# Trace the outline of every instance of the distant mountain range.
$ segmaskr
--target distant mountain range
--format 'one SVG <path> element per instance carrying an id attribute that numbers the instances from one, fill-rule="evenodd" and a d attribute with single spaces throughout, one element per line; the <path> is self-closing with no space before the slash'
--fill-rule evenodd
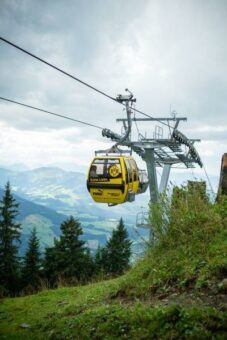
<path id="1" fill-rule="evenodd" d="M 86 178 L 85 174 L 78 172 L 68 171 L 55 167 L 46 167 L 30 170 L 23 170 L 27 168 L 21 165 L 14 165 L 12 169 L 0 168 L 0 186 L 2 189 L 9 180 L 16 198 L 20 204 L 20 213 L 19 218 L 23 225 L 21 253 L 24 252 L 32 226 L 36 226 L 43 250 L 48 245 L 52 245 L 54 237 L 58 237 L 60 232 L 59 227 L 61 223 L 67 216 L 72 215 L 78 218 L 82 224 L 84 232 L 83 238 L 87 241 L 90 248 L 93 252 L 99 244 L 104 245 L 121 216 L 124 220 L 130 236 L 133 241 L 133 248 L 136 252 L 140 252 L 142 242 L 137 230 L 135 230 L 136 216 L 143 206 L 145 211 L 148 207 L 149 197 L 148 193 L 136 197 L 136 201 L 132 203 L 127 203 L 112 207 L 102 204 L 97 204 L 93 202 L 86 188 Z M 172 182 L 178 185 L 193 177 L 183 173 L 173 173 L 171 177 Z M 146 238 L 149 231 L 140 229 L 139 234 Z M 214 177 L 213 183 L 218 182 L 218 177 Z"/>
<path id="2" fill-rule="evenodd" d="M 18 207 L 19 214 L 17 217 L 18 222 L 20 222 L 22 226 L 21 239 L 20 254 L 23 254 L 27 246 L 27 242 L 29 238 L 31 231 L 34 226 L 36 227 L 38 236 L 41 241 L 41 250 L 43 251 L 45 247 L 52 245 L 54 238 L 60 236 L 60 225 L 67 217 L 54 211 L 54 210 L 48 208 L 34 203 L 22 198 L 15 194 L 14 193 L 14 197 L 19 205 L 19 209 Z M 4 191 L 3 189 L 0 189 L 0 198 L 2 198 Z"/>
<path id="3" fill-rule="evenodd" d="M 134 208 L 121 206 L 117 209 L 112 209 L 102 205 L 98 205 L 93 203 L 86 189 L 86 178 L 84 174 L 74 172 L 70 172 L 57 168 L 41 168 L 33 170 L 20 171 L 10 170 L 4 168 L 0 168 L 0 187 L 4 187 L 7 181 L 11 181 L 10 182 L 15 198 L 20 204 L 19 215 L 18 219 L 22 224 L 22 241 L 20 253 L 23 254 L 25 250 L 29 236 L 33 226 L 36 226 L 40 240 L 42 251 L 47 246 L 51 246 L 55 237 L 60 236 L 60 224 L 70 215 L 77 217 L 80 221 L 83 227 L 84 234 L 82 238 L 87 241 L 89 247 L 94 252 L 98 245 L 104 245 L 121 216 L 124 218 L 130 237 L 133 241 L 133 248 L 137 253 L 141 251 L 141 240 L 134 228 L 136 216 Z M 140 232 L 143 237 L 147 237 L 147 231 L 141 230 Z M 0 189 L 0 198 L 3 193 L 3 189 Z"/>
<path id="4" fill-rule="evenodd" d="M 38 169 L 22 171 L 10 170 L 4 168 L 0 168 L 0 187 L 3 187 L 8 180 L 9 180 L 14 192 L 22 197 L 35 203 L 43 205 L 53 209 L 62 214 L 78 216 L 82 222 L 84 219 L 92 221 L 96 220 L 98 215 L 98 219 L 118 219 L 121 217 L 126 218 L 131 223 L 135 222 L 135 215 L 141 205 L 147 206 L 148 200 L 148 195 L 144 195 L 138 196 L 136 200 L 133 204 L 129 203 L 109 208 L 107 205 L 94 203 L 87 191 L 86 184 L 86 178 L 85 174 L 78 172 L 66 171 L 56 167 L 43 167 Z"/>

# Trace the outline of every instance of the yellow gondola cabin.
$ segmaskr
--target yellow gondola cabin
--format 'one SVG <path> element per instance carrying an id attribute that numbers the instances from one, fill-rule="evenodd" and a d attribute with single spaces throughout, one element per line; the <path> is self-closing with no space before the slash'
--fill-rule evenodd
<path id="1" fill-rule="evenodd" d="M 87 187 L 90 194 L 94 201 L 100 203 L 106 203 L 110 205 L 120 204 L 128 201 L 131 202 L 135 200 L 135 195 L 146 191 L 148 184 L 147 176 L 139 170 L 135 161 L 131 156 L 101 156 L 99 157 L 95 157 L 92 162 L 89 169 L 87 181 Z"/>

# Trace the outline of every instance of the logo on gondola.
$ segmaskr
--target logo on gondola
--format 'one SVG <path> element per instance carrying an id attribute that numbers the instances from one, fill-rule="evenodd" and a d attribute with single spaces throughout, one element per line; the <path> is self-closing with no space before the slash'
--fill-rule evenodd
<path id="1" fill-rule="evenodd" d="M 116 197 L 120 196 L 120 193 L 108 193 L 108 195 L 112 197 Z"/>
<path id="2" fill-rule="evenodd" d="M 102 196 L 103 194 L 103 190 L 99 189 L 95 192 L 93 192 L 93 195 L 96 196 Z"/>
<path id="3" fill-rule="evenodd" d="M 109 181 L 109 179 L 107 178 L 102 177 L 104 178 L 92 178 L 91 177 L 90 182 L 105 182 Z"/>
<path id="4" fill-rule="evenodd" d="M 117 177 L 119 174 L 119 169 L 117 165 L 114 165 L 109 168 L 109 173 L 111 177 Z"/>

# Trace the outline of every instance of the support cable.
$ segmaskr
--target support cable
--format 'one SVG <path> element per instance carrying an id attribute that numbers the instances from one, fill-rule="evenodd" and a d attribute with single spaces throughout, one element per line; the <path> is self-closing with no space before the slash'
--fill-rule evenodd
<path id="1" fill-rule="evenodd" d="M 136 128 L 138 136 L 138 139 L 140 139 L 140 134 L 139 129 L 137 123 L 137 121 L 135 120 L 134 121 Z M 134 119 L 136 118 L 135 113 L 135 104 L 133 107 L 134 115 Z"/>
<path id="2" fill-rule="evenodd" d="M 149 246 L 150 245 L 149 241 L 146 240 L 139 232 L 135 226 L 133 229 L 138 236 L 144 244 L 148 245 Z M 138 243 L 138 239 L 137 241 L 133 236 L 134 240 L 136 240 Z"/>
<path id="3" fill-rule="evenodd" d="M 140 134 L 138 126 L 136 121 L 133 122 L 135 122 L 136 130 L 137 128 L 138 139 L 140 139 Z"/>
<path id="4" fill-rule="evenodd" d="M 134 111 L 143 115 L 148 118 L 154 119 L 156 118 L 148 114 L 143 112 L 144 111 L 137 110 L 139 109 L 134 108 Z M 164 125 L 168 127 L 169 128 L 173 129 L 174 131 L 174 127 L 170 126 L 169 124 L 164 122 L 160 120 L 159 123 Z"/>
<path id="5" fill-rule="evenodd" d="M 1 40 L 10 45 L 14 47 L 24 53 L 34 58 L 47 65 L 56 70 L 73 79 L 77 81 L 91 89 L 114 101 L 116 102 L 116 99 L 91 85 L 86 82 L 85 82 L 69 73 L 50 63 L 32 53 L 15 44 L 4 38 L 0 36 L 0 40 Z"/>
<path id="6" fill-rule="evenodd" d="M 56 70 L 69 77 L 77 81 L 87 87 L 108 98 L 114 101 L 115 102 L 119 103 L 126 107 L 125 103 L 120 102 L 113 97 L 102 91 L 73 75 L 52 64 L 19 46 L 0 36 L 0 40 L 13 47 L 45 64 Z M 49 114 L 70 120 L 76 122 L 97 128 L 103 130 L 103 128 L 93 124 L 74 119 L 73 118 L 58 114 L 29 105 L 8 99 L 6 98 L 0 97 L 0 99 L 16 104 L 36 110 Z M 145 116 L 152 119 L 156 119 L 155 118 L 134 107 L 134 112 L 136 112 Z M 204 171 L 206 175 L 208 182 L 213 193 L 214 193 L 210 180 L 206 171 L 205 167 L 204 166 Z M 166 126 L 170 129 L 174 129 L 174 127 L 170 126 L 171 125 L 160 120 L 160 123 Z"/>
<path id="7" fill-rule="evenodd" d="M 210 179 L 206 170 L 205 166 L 203 165 L 204 172 L 206 176 L 207 180 L 211 190 L 212 194 L 215 195 L 215 192 L 212 186 Z"/>
<path id="8" fill-rule="evenodd" d="M 103 128 L 101 127 L 90 123 L 75 119 L 71 117 L 60 114 L 59 114 L 49 111 L 39 108 L 23 103 L 9 99 L 4 97 L 0 97 L 0 99 L 5 101 L 19 105 L 25 107 L 35 110 L 39 111 L 55 116 L 69 120 L 75 122 L 79 123 L 96 128 L 103 130 Z"/>
<path id="9" fill-rule="evenodd" d="M 1 40 L 11 46 L 30 56 L 47 65 L 56 70 L 73 79 L 77 81 L 87 87 L 110 99 L 114 101 L 115 102 L 119 103 L 126 107 L 126 104 L 118 102 L 115 98 L 102 91 L 73 75 L 52 64 L 30 52 L 19 46 L 0 36 L 0 40 Z M 155 117 L 153 117 L 137 109 L 135 109 L 136 112 L 141 114 L 149 118 L 155 119 Z M 160 121 L 160 123 L 169 127 L 167 123 Z"/>

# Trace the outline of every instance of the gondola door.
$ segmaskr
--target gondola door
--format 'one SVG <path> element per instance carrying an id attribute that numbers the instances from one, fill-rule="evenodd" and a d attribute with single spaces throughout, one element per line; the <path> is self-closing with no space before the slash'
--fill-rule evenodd
<path id="1" fill-rule="evenodd" d="M 130 163 L 129 159 L 125 159 L 126 173 L 126 182 L 128 185 L 128 192 L 133 192 L 133 170 Z"/>

